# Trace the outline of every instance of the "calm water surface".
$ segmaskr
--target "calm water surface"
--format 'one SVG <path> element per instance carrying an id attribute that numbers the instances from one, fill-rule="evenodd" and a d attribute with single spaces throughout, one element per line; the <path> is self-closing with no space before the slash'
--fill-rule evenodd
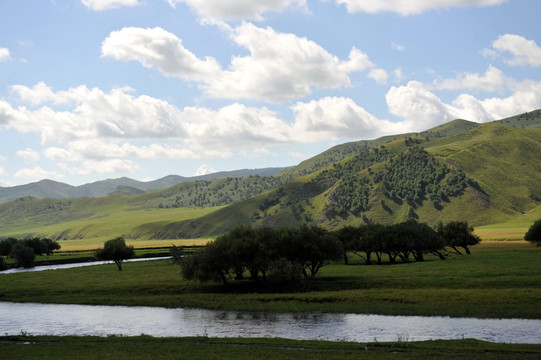
<path id="1" fill-rule="evenodd" d="M 393 316 L 315 313 L 291 314 L 239 312 L 233 311 L 219 311 L 185 308 L 173 309 L 150 307 L 97 306 L 0 302 L 0 333 L 14 335 L 23 331 L 35 335 L 89 335 L 104 336 L 113 334 L 131 336 L 145 334 L 157 337 L 203 336 L 216 337 L 277 337 L 295 339 L 345 340 L 361 342 L 406 340 L 415 341 L 434 339 L 451 339 L 472 338 L 494 342 L 521 343 L 541 343 L 541 320 L 509 319 L 486 319 L 408 316 Z"/>
<path id="2" fill-rule="evenodd" d="M 2 271 L 0 271 L 0 275 L 3 274 L 11 274 L 16 273 L 29 272 L 49 270 L 66 269 L 70 268 L 91 266 L 95 265 L 110 264 L 115 264 L 111 261 L 90 261 L 88 262 L 83 262 L 62 264 L 52 265 L 48 265 L 38 266 L 30 268 L 14 268 Z M 165 257 L 139 258 L 124 260 L 124 262 L 130 262 L 145 261 L 167 259 L 171 257 L 167 256 Z"/>

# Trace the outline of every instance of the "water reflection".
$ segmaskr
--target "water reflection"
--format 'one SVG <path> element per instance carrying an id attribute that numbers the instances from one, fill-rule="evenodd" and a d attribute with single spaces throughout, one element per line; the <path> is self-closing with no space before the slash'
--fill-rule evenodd
<path id="1" fill-rule="evenodd" d="M 300 314 L 258 313 L 181 308 L 172 309 L 148 307 L 96 306 L 0 302 L 0 332 L 8 334 L 18 334 L 24 331 L 34 335 L 91 335 L 104 336 L 111 334 L 131 336 L 145 334 L 157 337 L 174 337 L 207 335 L 213 337 L 277 337 L 295 339 L 343 340 L 360 342 L 405 340 L 414 341 L 433 339 L 449 339 L 472 338 L 495 342 L 526 343 L 541 343 L 541 336 L 538 331 L 541 327 L 541 320 L 507 319 L 481 319 L 434 317 L 309 313 Z"/>

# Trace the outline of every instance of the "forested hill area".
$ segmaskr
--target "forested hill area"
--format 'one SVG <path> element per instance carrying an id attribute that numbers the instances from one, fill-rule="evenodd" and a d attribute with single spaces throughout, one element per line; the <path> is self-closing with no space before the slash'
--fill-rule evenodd
<path id="1" fill-rule="evenodd" d="M 464 220 L 475 226 L 507 222 L 517 218 L 527 222 L 541 217 L 541 111 L 532 112 L 490 123 L 480 124 L 462 120 L 456 120 L 420 133 L 405 134 L 338 145 L 315 157 L 271 176 L 254 175 L 201 181 L 186 181 L 162 190 L 150 192 L 128 186 L 119 187 L 113 195 L 97 198 L 41 199 L 26 197 L 0 205 L 0 236 L 45 236 L 56 239 L 115 236 L 130 238 L 178 238 L 209 237 L 224 233 L 238 225 L 295 226 L 311 222 L 333 230 L 347 224 L 371 223 L 392 224 L 412 218 L 431 225 L 439 221 Z"/>

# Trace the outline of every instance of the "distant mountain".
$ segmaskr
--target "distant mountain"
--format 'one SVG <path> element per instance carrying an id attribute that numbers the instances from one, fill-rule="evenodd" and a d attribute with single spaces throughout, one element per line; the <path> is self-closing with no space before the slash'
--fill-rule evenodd
<path id="1" fill-rule="evenodd" d="M 144 194 L 145 192 L 144 190 L 138 189 L 133 187 L 121 185 L 119 185 L 116 189 L 109 194 L 110 195 L 123 195 L 130 196 Z"/>
<path id="2" fill-rule="evenodd" d="M 114 179 L 108 179 L 78 186 L 74 186 L 51 180 L 42 180 L 37 182 L 11 187 L 0 187 L 0 203 L 8 202 L 18 198 L 30 196 L 40 198 L 62 199 L 82 197 L 99 197 L 106 196 L 113 193 L 126 192 L 122 187 L 127 187 L 145 192 L 164 189 L 184 182 L 197 181 L 207 181 L 231 177 L 246 177 L 251 175 L 268 176 L 272 176 L 287 168 L 279 168 L 245 169 L 230 171 L 223 171 L 205 175 L 190 177 L 185 177 L 174 175 L 170 175 L 156 180 L 145 182 L 135 180 L 125 177 Z M 138 191 L 131 191 L 132 195 Z"/>

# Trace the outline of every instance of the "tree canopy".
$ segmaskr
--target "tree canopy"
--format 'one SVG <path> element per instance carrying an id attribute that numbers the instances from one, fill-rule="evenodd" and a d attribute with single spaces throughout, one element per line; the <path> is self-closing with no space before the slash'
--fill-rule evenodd
<path id="1" fill-rule="evenodd" d="M 541 219 L 535 221 L 533 225 L 531 225 L 524 238 L 527 242 L 528 241 L 537 246 L 541 246 Z"/>
<path id="2" fill-rule="evenodd" d="M 325 229 L 315 226 L 303 226 L 299 228 L 284 228 L 274 229 L 267 227 L 254 228 L 247 226 L 240 226 L 208 243 L 201 251 L 185 257 L 180 262 L 183 276 L 187 279 L 192 279 L 201 281 L 220 280 L 226 285 L 231 278 L 239 280 L 243 279 L 246 272 L 255 283 L 261 281 L 266 282 L 269 276 L 283 280 L 310 280 L 314 278 L 325 263 L 329 261 L 340 259 L 342 255 L 342 247 L 340 242 Z"/>
<path id="3" fill-rule="evenodd" d="M 452 221 L 444 225 L 440 223 L 438 226 L 438 232 L 445 242 L 447 246 L 453 249 L 456 253 L 461 254 L 461 253 L 458 249 L 459 247 L 465 250 L 466 254 L 470 254 L 469 246 L 472 246 L 477 244 L 481 241 L 479 237 L 473 233 L 474 228 L 464 221 Z"/>
<path id="4" fill-rule="evenodd" d="M 11 237 L 0 240 L 0 256 L 3 257 L 8 256 L 17 260 L 17 265 L 21 267 L 33 267 L 35 262 L 35 257 L 42 254 L 51 255 L 54 250 L 59 250 L 61 247 L 57 241 L 46 238 L 40 238 L 36 237 L 28 239 L 22 239 L 20 240 Z M 2 267 L 8 267 L 5 263 Z"/>
<path id="5" fill-rule="evenodd" d="M 109 240 L 104 243 L 104 249 L 96 249 L 96 258 L 100 260 L 113 260 L 117 266 L 119 271 L 122 271 L 122 261 L 131 258 L 135 255 L 135 252 L 133 246 L 127 246 L 123 237 L 117 237 L 117 238 Z"/>

